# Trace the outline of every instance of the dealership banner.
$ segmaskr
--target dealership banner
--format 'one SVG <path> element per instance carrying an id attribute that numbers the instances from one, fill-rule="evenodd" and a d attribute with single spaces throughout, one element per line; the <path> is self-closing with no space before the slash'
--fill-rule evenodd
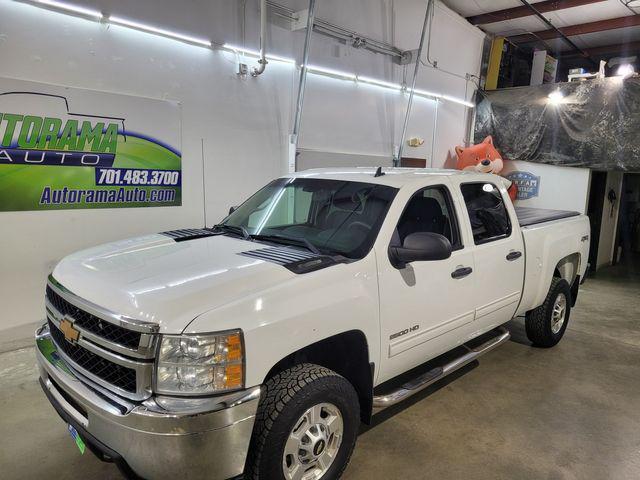
<path id="1" fill-rule="evenodd" d="M 0 211 L 174 206 L 181 205 L 182 178 L 180 144 L 181 133 L 180 110 L 178 103 L 11 79 L 0 78 Z"/>

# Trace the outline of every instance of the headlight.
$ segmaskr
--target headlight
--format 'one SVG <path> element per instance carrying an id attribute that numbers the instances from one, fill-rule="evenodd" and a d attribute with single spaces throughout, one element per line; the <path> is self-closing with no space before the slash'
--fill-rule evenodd
<path id="1" fill-rule="evenodd" d="M 244 387 L 243 368 L 243 357 L 242 334 L 240 330 L 227 332 L 207 335 L 188 335 L 176 336 L 164 335 L 161 342 L 157 365 L 156 378 L 156 392 L 161 394 L 178 395 L 193 395 L 212 394 Z"/>

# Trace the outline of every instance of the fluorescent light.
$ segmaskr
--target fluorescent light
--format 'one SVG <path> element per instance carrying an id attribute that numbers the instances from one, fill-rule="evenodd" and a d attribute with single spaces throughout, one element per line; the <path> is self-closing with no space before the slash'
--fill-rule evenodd
<path id="1" fill-rule="evenodd" d="M 438 96 L 443 100 L 448 101 L 462 105 L 466 106 L 470 108 L 474 108 L 475 106 L 476 105 L 471 102 L 467 101 L 466 100 L 446 95 L 442 95 Z"/>
<path id="2" fill-rule="evenodd" d="M 564 98 L 564 96 L 560 90 L 555 90 L 549 94 L 548 97 L 548 103 L 555 105 L 557 105 L 563 102 Z"/>
<path id="3" fill-rule="evenodd" d="M 260 52 L 256 50 L 249 49 L 231 44 L 224 43 L 222 47 L 231 50 L 256 57 L 260 57 Z M 295 64 L 295 60 L 293 59 L 270 54 L 267 53 L 266 56 L 267 59 L 286 63 Z"/>
<path id="4" fill-rule="evenodd" d="M 388 82 L 364 76 L 358 76 L 357 79 L 358 81 L 390 89 L 399 91 L 403 89 L 402 85 Z"/>
<path id="5" fill-rule="evenodd" d="M 432 98 L 440 100 L 443 100 L 459 104 L 465 106 L 469 108 L 474 108 L 475 104 L 464 99 L 453 97 L 448 95 L 431 92 L 417 89 L 415 89 L 415 94 L 418 95 Z"/>
<path id="6" fill-rule="evenodd" d="M 295 64 L 295 60 L 290 58 L 283 57 L 275 55 L 267 54 L 266 57 L 269 60 L 273 60 L 286 63 Z"/>
<path id="7" fill-rule="evenodd" d="M 620 65 L 616 72 L 616 76 L 619 76 L 625 78 L 629 77 L 635 74 L 635 70 L 633 66 L 630 64 L 623 64 L 621 65 Z"/>
<path id="8" fill-rule="evenodd" d="M 224 45 L 223 43 L 223 48 L 228 49 L 250 55 L 259 57 L 261 55 L 258 51 L 245 48 L 230 44 L 225 43 Z"/>
<path id="9" fill-rule="evenodd" d="M 115 16 L 110 16 L 107 20 L 111 23 L 144 31 L 147 32 L 160 35 L 198 45 L 206 47 L 212 47 L 211 41 L 171 31 L 145 24 L 130 20 Z"/>
<path id="10" fill-rule="evenodd" d="M 313 73 L 317 73 L 344 78 L 354 80 L 357 78 L 355 74 L 341 71 L 319 66 L 313 65 L 308 65 L 307 70 Z"/>
<path id="11" fill-rule="evenodd" d="M 100 11 L 58 1 L 54 0 L 35 0 L 36 3 L 65 11 L 97 18 L 102 18 L 102 14 Z"/>
<path id="12" fill-rule="evenodd" d="M 428 91 L 417 89 L 415 89 L 414 92 L 417 95 L 426 97 L 430 97 L 436 99 L 440 98 L 443 96 L 429 91 Z"/>

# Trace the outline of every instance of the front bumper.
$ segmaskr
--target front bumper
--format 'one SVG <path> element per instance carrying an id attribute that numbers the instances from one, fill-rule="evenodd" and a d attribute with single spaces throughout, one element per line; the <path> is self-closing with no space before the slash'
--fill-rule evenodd
<path id="1" fill-rule="evenodd" d="M 48 326 L 44 325 L 36 333 L 36 352 L 40 374 L 40 382 L 48 398 L 63 419 L 75 427 L 93 452 L 103 460 L 114 461 L 128 474 L 150 479 L 171 478 L 206 478 L 212 480 L 232 478 L 242 474 L 251 436 L 260 395 L 260 387 L 212 398 L 184 399 L 169 397 L 154 397 L 138 403 L 124 399 L 93 383 L 78 373 L 60 357 L 49 333 Z"/>

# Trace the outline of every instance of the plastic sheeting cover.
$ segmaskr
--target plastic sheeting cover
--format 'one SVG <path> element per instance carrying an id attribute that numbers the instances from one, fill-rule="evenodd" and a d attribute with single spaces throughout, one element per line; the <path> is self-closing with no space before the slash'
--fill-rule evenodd
<path id="1" fill-rule="evenodd" d="M 488 135 L 492 135 L 496 146 L 506 159 L 605 170 L 640 171 L 640 77 L 612 77 L 603 79 L 507 89 L 479 93 L 480 99 L 476 113 L 475 138 L 478 142 Z M 559 104 L 550 103 L 548 95 L 558 89 L 564 96 Z"/>

